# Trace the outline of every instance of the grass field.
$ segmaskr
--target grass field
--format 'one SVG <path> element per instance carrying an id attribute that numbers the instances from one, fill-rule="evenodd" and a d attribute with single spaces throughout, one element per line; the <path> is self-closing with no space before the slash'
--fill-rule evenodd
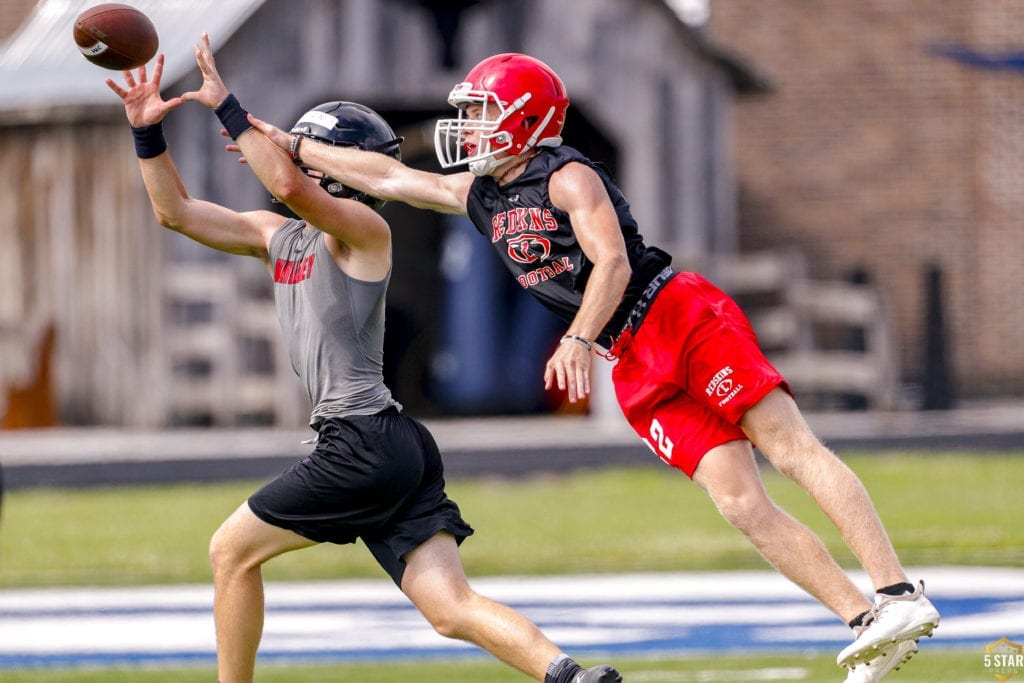
<path id="1" fill-rule="evenodd" d="M 448 489 L 478 533 L 462 546 L 469 576 L 518 574 L 766 568 L 746 542 L 721 519 L 703 493 L 683 476 L 667 469 L 646 467 L 510 480 L 454 480 Z M 215 528 L 259 483 L 103 489 L 13 491 L 6 497 L 0 529 L 0 588 L 64 585 L 117 585 L 209 582 L 205 545 Z M 951 564 L 1024 566 L 1024 525 L 1019 524 L 1024 507 L 1019 487 L 1024 478 L 1024 452 L 994 456 L 944 453 L 897 453 L 848 455 L 847 461 L 866 483 L 906 565 Z M 837 681 L 843 679 L 831 656 L 795 656 L 620 661 L 628 681 Z M 494 681 L 524 681 L 525 677 L 483 658 L 464 661 L 260 668 L 260 682 L 357 680 L 366 683 Z M 383 576 L 364 548 L 322 546 L 274 559 L 265 570 L 267 580 L 287 580 Z M 165 669 L 0 671 L 2 681 L 109 683 L 132 680 L 144 683 L 209 681 L 215 678 L 211 669 Z M 890 679 L 895 682 L 962 683 L 996 680 L 981 665 L 981 653 L 931 652 L 923 643 L 924 654 Z M 855 566 L 833 528 L 800 490 L 771 471 L 765 482 L 780 504 L 819 532 L 844 565 Z"/>
<path id="2" fill-rule="evenodd" d="M 818 683 L 843 680 L 844 674 L 835 664 L 834 655 L 806 656 L 797 654 L 789 656 L 754 657 L 690 657 L 683 659 L 615 659 L 627 683 L 683 683 L 727 681 L 731 683 L 752 683 L 764 681 Z M 257 669 L 259 683 L 336 683 L 342 681 L 356 681 L 360 683 L 524 683 L 528 678 L 492 660 L 476 658 L 461 661 L 309 666 L 265 666 Z M 182 668 L 161 670 L 132 669 L 84 670 L 42 670 L 2 671 L 2 680 L 7 683 L 209 683 L 217 678 L 212 668 Z M 886 678 L 887 683 L 961 683 L 995 682 L 995 677 L 984 668 L 981 653 L 926 652 L 924 645 L 921 654 L 903 669 Z"/>
<path id="3" fill-rule="evenodd" d="M 683 476 L 664 467 L 591 471 L 567 476 L 506 480 L 458 480 L 450 482 L 449 493 L 478 532 L 463 545 L 463 558 L 470 576 L 518 574 L 766 568 L 744 539 L 723 520 L 703 493 Z M 10 492 L 5 501 L 0 536 L 0 588 L 57 585 L 116 585 L 208 582 L 207 541 L 220 522 L 258 485 L 254 482 L 228 484 L 73 490 L 27 490 Z M 850 456 L 846 459 L 865 482 L 906 564 L 1024 565 L 1024 526 L 1018 523 L 1024 510 L 1020 484 L 1024 479 L 1024 455 L 977 455 L 892 453 Z M 269 580 L 377 577 L 383 575 L 365 549 L 325 545 L 277 558 L 265 567 Z M 820 533 L 845 566 L 854 564 L 834 529 L 803 492 L 770 470 L 765 483 L 781 505 Z"/>

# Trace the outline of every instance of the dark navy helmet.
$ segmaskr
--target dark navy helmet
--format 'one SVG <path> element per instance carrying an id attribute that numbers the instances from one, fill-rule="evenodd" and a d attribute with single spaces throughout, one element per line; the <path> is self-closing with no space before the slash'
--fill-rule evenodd
<path id="1" fill-rule="evenodd" d="M 379 152 L 400 160 L 400 144 L 404 139 L 396 136 L 389 124 L 375 111 L 361 104 L 344 101 L 333 101 L 319 105 L 303 114 L 289 132 L 331 145 L 354 147 L 367 151 Z M 318 180 L 321 186 L 333 196 L 354 199 L 379 210 L 386 202 L 362 192 L 358 192 L 347 187 L 335 179 L 303 166 L 303 172 Z"/>

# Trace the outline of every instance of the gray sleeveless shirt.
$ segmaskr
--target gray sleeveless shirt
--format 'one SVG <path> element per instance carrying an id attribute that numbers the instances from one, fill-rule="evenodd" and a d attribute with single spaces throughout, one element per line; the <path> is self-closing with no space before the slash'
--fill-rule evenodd
<path id="1" fill-rule="evenodd" d="M 385 297 L 390 275 L 379 282 L 366 282 L 349 277 L 335 263 L 325 244 L 324 233 L 302 221 L 289 219 L 272 235 L 269 250 L 273 271 L 275 303 L 293 368 L 305 385 L 313 406 L 310 424 L 316 429 L 326 418 L 350 415 L 370 415 L 392 406 L 401 408 L 382 379 Z"/>

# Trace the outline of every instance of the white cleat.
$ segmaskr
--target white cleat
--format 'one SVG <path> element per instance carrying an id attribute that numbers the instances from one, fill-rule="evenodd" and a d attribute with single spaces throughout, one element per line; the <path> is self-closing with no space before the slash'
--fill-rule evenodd
<path id="1" fill-rule="evenodd" d="M 848 673 L 845 683 L 876 683 L 881 680 L 892 671 L 897 670 L 918 652 L 917 642 L 913 640 L 904 640 L 890 650 L 881 654 L 870 661 L 853 667 Z"/>
<path id="2" fill-rule="evenodd" d="M 924 594 L 923 580 L 913 593 L 900 596 L 876 595 L 874 608 L 864 617 L 864 625 L 855 629 L 857 639 L 837 656 L 837 664 L 842 667 L 852 668 L 856 665 L 870 661 L 893 649 L 892 647 L 906 641 L 914 641 L 923 636 L 930 636 L 939 623 L 940 615 L 932 603 Z"/>

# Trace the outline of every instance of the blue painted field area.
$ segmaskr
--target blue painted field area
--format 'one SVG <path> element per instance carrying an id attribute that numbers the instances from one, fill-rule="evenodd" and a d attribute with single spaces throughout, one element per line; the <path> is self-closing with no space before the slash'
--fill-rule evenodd
<path id="1" fill-rule="evenodd" d="M 573 654 L 679 654 L 727 651 L 738 653 L 837 651 L 850 640 L 850 632 L 838 619 L 781 577 L 771 572 L 727 572 L 719 573 L 653 574 L 483 578 L 472 582 L 477 591 L 515 607 L 537 622 L 554 641 Z M 137 664 L 212 663 L 215 655 L 212 616 L 212 586 L 176 586 L 115 589 L 53 589 L 0 591 L 0 667 Z M 330 661 L 467 656 L 479 652 L 476 647 L 438 637 L 392 583 L 385 580 L 268 584 L 266 629 L 261 648 L 261 661 L 282 660 Z M 1004 636 L 1019 643 L 1024 637 L 1024 569 L 914 568 L 912 577 L 926 580 L 927 591 L 944 616 L 934 638 L 922 641 L 922 649 L 977 649 Z M 864 575 L 855 575 L 858 585 L 868 585 Z"/>

